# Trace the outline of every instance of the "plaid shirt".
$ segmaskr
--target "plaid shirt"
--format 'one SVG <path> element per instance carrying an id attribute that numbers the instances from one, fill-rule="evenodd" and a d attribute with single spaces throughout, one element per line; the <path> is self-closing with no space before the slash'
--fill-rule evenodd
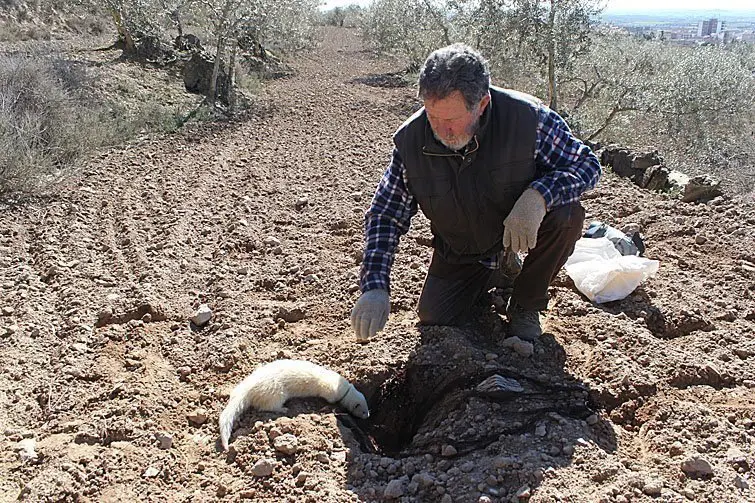
<path id="1" fill-rule="evenodd" d="M 528 186 L 538 191 L 544 197 L 547 209 L 578 201 L 581 194 L 596 185 L 601 173 L 599 161 L 591 149 L 575 138 L 562 118 L 555 112 L 545 106 L 541 106 L 537 129 L 534 157 L 536 165 L 536 179 Z M 361 290 L 383 289 L 390 290 L 390 273 L 400 236 L 408 232 L 411 219 L 418 211 L 417 201 L 407 188 L 406 168 L 395 147 L 391 162 L 381 179 L 365 217 L 365 248 L 360 277 Z M 479 262 L 493 270 L 499 267 L 497 255 Z"/>

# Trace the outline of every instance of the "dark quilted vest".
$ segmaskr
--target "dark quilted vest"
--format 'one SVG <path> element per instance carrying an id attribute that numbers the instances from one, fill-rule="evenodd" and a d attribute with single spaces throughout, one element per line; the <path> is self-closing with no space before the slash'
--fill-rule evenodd
<path id="1" fill-rule="evenodd" d="M 394 134 L 394 142 L 405 165 L 409 189 L 430 221 L 436 250 L 449 263 L 471 263 L 493 256 L 502 249 L 503 222 L 519 196 L 535 178 L 534 158 L 539 101 L 531 96 L 490 86 L 491 101 L 482 116 L 479 130 L 468 146 L 464 156 L 447 148 L 435 139 L 423 108 L 406 121 Z"/>

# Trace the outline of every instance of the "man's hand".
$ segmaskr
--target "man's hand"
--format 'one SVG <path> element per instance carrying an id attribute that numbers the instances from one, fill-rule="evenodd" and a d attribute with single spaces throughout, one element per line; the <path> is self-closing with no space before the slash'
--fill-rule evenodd
<path id="1" fill-rule="evenodd" d="M 504 248 L 510 248 L 515 252 L 526 251 L 536 246 L 538 230 L 546 213 L 545 200 L 537 190 L 530 188 L 523 192 L 504 221 L 504 231 L 503 242 Z"/>
<path id="2" fill-rule="evenodd" d="M 352 310 L 351 317 L 351 324 L 358 341 L 362 342 L 368 340 L 384 327 L 388 319 L 390 308 L 389 295 L 388 291 L 380 289 L 374 289 L 363 293 Z"/>

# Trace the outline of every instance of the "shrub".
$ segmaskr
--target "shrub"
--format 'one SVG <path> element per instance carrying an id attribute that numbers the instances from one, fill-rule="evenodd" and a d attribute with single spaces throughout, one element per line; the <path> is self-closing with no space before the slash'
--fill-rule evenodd
<path id="1" fill-rule="evenodd" d="M 61 177 L 80 155 L 90 150 L 93 146 L 102 142 L 104 135 L 102 129 L 97 126 L 97 117 L 88 110 L 82 98 L 66 88 L 64 81 L 56 74 L 56 66 L 49 60 L 4 55 L 0 60 L 0 192 L 28 189 Z M 58 69 L 72 81 L 74 75 L 66 65 L 58 65 Z"/>

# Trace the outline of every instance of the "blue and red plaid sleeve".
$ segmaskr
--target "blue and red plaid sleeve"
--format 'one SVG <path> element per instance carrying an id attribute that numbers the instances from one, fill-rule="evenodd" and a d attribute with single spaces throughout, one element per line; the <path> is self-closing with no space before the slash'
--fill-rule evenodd
<path id="1" fill-rule="evenodd" d="M 600 178 L 601 170 L 599 161 L 590 148 L 573 136 L 567 124 L 556 112 L 544 106 L 541 107 L 537 130 L 535 154 L 536 170 L 536 180 L 529 185 L 544 197 L 547 209 L 578 201 L 581 194 L 595 186 Z"/>
<path id="2" fill-rule="evenodd" d="M 417 201 L 407 188 L 404 163 L 394 148 L 392 159 L 377 187 L 370 206 L 365 215 L 365 232 L 364 255 L 360 273 L 360 283 L 362 292 L 377 289 L 390 290 L 390 271 L 394 260 L 394 256 L 400 237 L 409 231 L 411 218 L 419 211 Z"/>

